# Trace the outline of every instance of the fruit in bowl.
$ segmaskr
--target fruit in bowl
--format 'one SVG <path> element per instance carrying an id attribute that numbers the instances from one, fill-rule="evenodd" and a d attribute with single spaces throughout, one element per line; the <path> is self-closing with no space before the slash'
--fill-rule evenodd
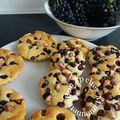
<path id="1" fill-rule="evenodd" d="M 58 19 L 62 21 L 70 24 L 82 26 L 99 27 L 106 27 L 115 26 L 116 24 L 116 22 L 117 14 L 116 14 L 119 10 L 119 0 L 49 0 L 49 5 L 52 12 L 54 16 Z"/>
<path id="2" fill-rule="evenodd" d="M 47 14 L 59 25 L 61 29 L 72 36 L 82 38 L 86 40 L 95 40 L 99 38 L 103 37 L 107 35 L 115 30 L 120 27 L 120 16 L 118 15 L 120 10 L 120 0 L 47 0 L 45 3 L 45 9 Z"/>

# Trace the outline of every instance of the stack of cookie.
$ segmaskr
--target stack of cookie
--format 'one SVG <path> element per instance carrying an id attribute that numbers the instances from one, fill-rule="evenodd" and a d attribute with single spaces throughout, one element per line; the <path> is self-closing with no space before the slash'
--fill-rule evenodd
<path id="1" fill-rule="evenodd" d="M 90 73 L 89 78 L 91 78 L 98 89 L 99 90 L 96 94 L 95 91 L 91 88 L 93 87 L 88 87 L 83 90 L 82 97 L 82 109 L 87 112 L 90 112 L 91 109 L 93 109 L 93 106 L 96 105 L 96 99 L 99 94 L 101 97 L 100 102 L 102 103 L 98 104 L 97 105 L 97 109 L 93 111 L 95 112 L 93 114 L 88 116 L 88 120 L 120 120 L 120 50 L 117 48 L 111 45 L 107 45 L 109 46 L 100 46 L 96 47 L 89 51 L 88 56 L 88 60 L 90 64 L 92 67 L 92 69 Z"/>
<path id="2" fill-rule="evenodd" d="M 17 77 L 22 71 L 24 66 L 24 62 L 22 57 L 18 55 L 16 55 L 11 51 L 4 49 L 1 48 L 0 51 L 0 120 L 24 120 L 25 118 L 26 113 L 25 108 L 25 101 L 23 97 L 20 93 L 14 91 L 4 86 L 4 85 L 9 83 L 10 82 L 11 82 L 17 78 Z"/>

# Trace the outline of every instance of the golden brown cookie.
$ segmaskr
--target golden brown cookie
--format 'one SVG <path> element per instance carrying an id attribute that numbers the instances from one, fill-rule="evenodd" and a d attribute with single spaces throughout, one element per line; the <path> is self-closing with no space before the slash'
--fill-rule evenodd
<path id="1" fill-rule="evenodd" d="M 83 72 L 85 68 L 85 63 L 86 65 L 85 59 L 82 52 L 80 51 L 82 50 L 76 49 L 68 49 L 70 50 L 66 49 L 61 49 L 57 51 L 53 53 L 53 54 L 50 60 L 50 65 L 51 69 L 66 69 L 70 70 L 73 74 L 74 75 L 81 76 L 81 75 Z"/>
<path id="2" fill-rule="evenodd" d="M 80 50 L 84 53 L 83 54 L 85 58 L 87 54 L 89 49 L 86 41 L 83 40 L 78 38 L 72 38 L 68 40 L 58 44 L 57 47 L 59 49 L 74 49 L 75 48 Z"/>
<path id="3" fill-rule="evenodd" d="M 49 107 L 45 109 L 37 112 L 33 114 L 33 117 L 32 115 L 31 120 L 76 120 L 75 115 L 71 112 L 70 111 L 65 109 L 66 108 L 54 107 Z"/>
<path id="4" fill-rule="evenodd" d="M 11 51 L 4 49 L 0 49 L 0 85 L 5 84 L 6 84 L 11 81 L 13 80 L 22 72 L 24 64 L 23 58 L 20 56 L 16 55 Z"/>
<path id="5" fill-rule="evenodd" d="M 34 31 L 36 32 L 26 34 L 22 37 L 19 40 L 19 44 L 17 46 L 18 51 L 21 56 L 25 59 L 33 61 L 40 61 L 49 59 L 54 51 L 56 50 L 56 41 L 54 37 L 53 36 L 42 31 Z"/>
<path id="6" fill-rule="evenodd" d="M 25 120 L 26 110 L 25 110 L 26 108 L 25 101 L 22 95 L 21 94 L 10 89 L 3 86 L 0 86 L 0 120 Z"/>
<path id="7" fill-rule="evenodd" d="M 72 74 L 69 70 L 65 69 L 62 70 L 56 69 L 52 71 L 41 80 L 40 81 L 40 93 L 43 98 L 48 105 L 51 106 L 56 106 L 63 107 L 67 108 L 72 106 L 74 101 L 77 101 L 81 91 L 81 85 L 80 81 L 78 77 L 73 75 Z"/>

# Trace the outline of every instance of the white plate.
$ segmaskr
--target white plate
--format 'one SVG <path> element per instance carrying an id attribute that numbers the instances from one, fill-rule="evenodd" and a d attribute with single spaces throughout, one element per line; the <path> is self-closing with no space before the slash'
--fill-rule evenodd
<path id="1" fill-rule="evenodd" d="M 22 73 L 18 78 L 7 85 L 9 87 L 16 91 L 21 92 L 19 93 L 23 94 L 24 98 L 26 99 L 27 107 L 27 119 L 31 117 L 32 113 L 34 113 L 34 112 L 44 108 L 46 107 L 46 105 L 43 100 L 39 93 L 39 83 L 40 79 L 50 71 L 49 67 L 49 63 L 48 61 L 42 62 L 31 62 L 25 61 L 25 65 L 24 69 Z M 16 47 L 16 46 L 18 42 L 18 41 L 11 43 L 3 47 L 4 48 L 10 50 L 14 51 L 12 52 L 17 52 Z M 59 42 L 69 39 L 71 37 L 65 36 L 61 36 L 55 35 L 55 37 L 58 41 Z M 90 49 L 91 48 L 97 46 L 89 42 L 87 42 Z"/>

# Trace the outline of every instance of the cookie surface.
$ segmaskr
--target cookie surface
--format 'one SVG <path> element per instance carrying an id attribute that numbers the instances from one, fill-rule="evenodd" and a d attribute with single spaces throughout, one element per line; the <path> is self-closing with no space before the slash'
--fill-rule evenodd
<path id="1" fill-rule="evenodd" d="M 81 51 L 82 50 L 74 49 L 68 49 L 70 50 L 65 49 L 61 49 L 57 51 L 53 53 L 53 54 L 50 60 L 50 65 L 51 69 L 66 69 L 70 70 L 73 74 L 74 75 L 81 76 L 81 75 L 83 72 L 85 68 L 85 64 L 86 64 L 83 54 Z"/>
<path id="2" fill-rule="evenodd" d="M 101 63 L 99 62 L 103 62 L 101 61 L 105 59 L 103 58 L 110 59 L 111 58 L 120 59 L 120 50 L 114 46 L 110 45 L 106 46 L 99 46 L 95 47 L 91 50 L 89 51 L 87 57 L 90 64 L 94 66 L 95 65 Z"/>
<path id="3" fill-rule="evenodd" d="M 74 49 L 75 48 L 81 50 L 84 56 L 85 57 L 86 57 L 86 53 L 87 55 L 89 49 L 86 41 L 83 40 L 78 38 L 72 38 L 67 41 L 63 41 L 63 42 L 58 44 L 57 47 L 57 49 Z"/>
<path id="4" fill-rule="evenodd" d="M 43 98 L 48 105 L 51 106 L 56 106 L 68 108 L 68 107 L 72 106 L 74 101 L 77 101 L 81 91 L 81 84 L 79 78 L 77 76 L 73 76 L 71 72 L 69 70 L 65 69 L 62 70 L 56 69 L 52 71 L 46 76 L 41 80 L 40 81 L 40 93 Z"/>
<path id="5" fill-rule="evenodd" d="M 13 52 L 5 49 L 0 49 L 0 85 L 5 84 L 6 84 L 11 81 L 15 79 L 22 71 L 24 66 L 24 62 L 22 57 L 14 54 Z"/>
<path id="6" fill-rule="evenodd" d="M 70 111 L 63 108 L 55 107 L 50 107 L 48 108 L 43 110 L 35 113 L 33 115 L 31 118 L 31 120 L 76 120 L 75 115 L 71 112 Z"/>
<path id="7" fill-rule="evenodd" d="M 23 97 L 20 93 L 14 91 L 8 88 L 1 86 L 0 89 L 0 120 L 25 120 L 26 111 L 25 110 L 26 106 L 25 105 L 25 101 Z"/>
<path id="8" fill-rule="evenodd" d="M 34 31 L 36 32 L 26 34 L 22 37 L 19 40 L 19 44 L 17 46 L 18 51 L 21 56 L 25 59 L 33 61 L 40 61 L 49 59 L 52 53 L 52 52 L 56 50 L 56 41 L 53 36 L 50 35 L 42 31 Z"/>

